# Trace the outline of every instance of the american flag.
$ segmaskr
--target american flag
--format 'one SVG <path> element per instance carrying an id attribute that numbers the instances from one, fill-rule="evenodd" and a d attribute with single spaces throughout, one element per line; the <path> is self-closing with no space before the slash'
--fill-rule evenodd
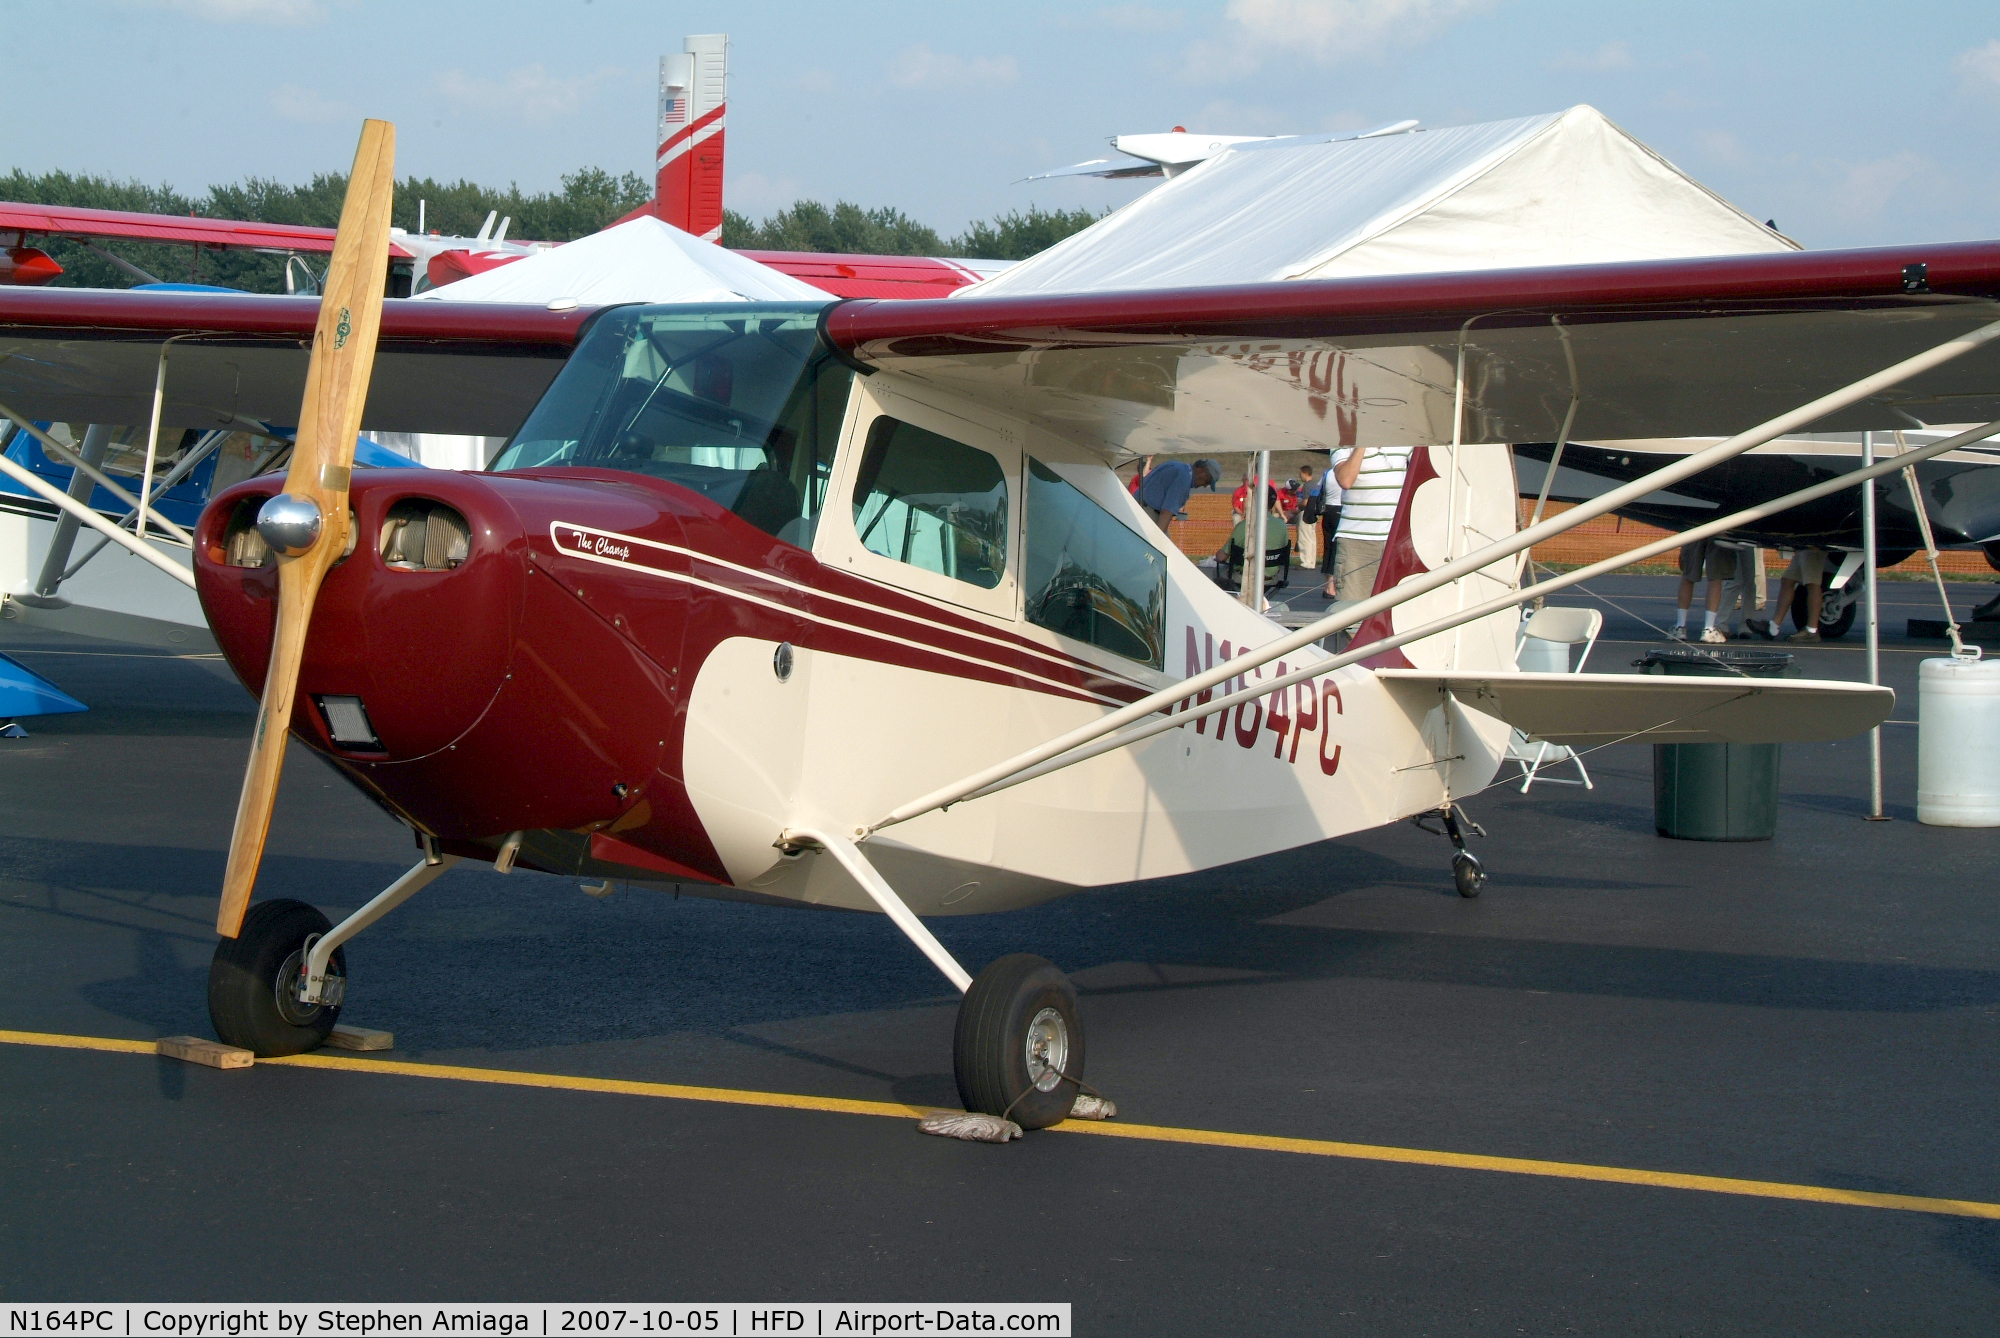
<path id="1" fill-rule="evenodd" d="M 666 100 L 662 116 L 663 123 L 680 123 L 686 121 L 687 107 L 687 101 L 685 97 L 672 97 Z"/>

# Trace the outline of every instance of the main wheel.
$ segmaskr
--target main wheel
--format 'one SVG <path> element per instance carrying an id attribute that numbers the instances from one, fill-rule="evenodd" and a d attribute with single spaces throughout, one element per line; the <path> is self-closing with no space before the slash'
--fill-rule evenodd
<path id="1" fill-rule="evenodd" d="M 1865 595 L 1865 573 L 1856 573 L 1842 590 L 1836 591 L 1829 586 L 1833 576 L 1830 571 L 1823 579 L 1821 615 L 1818 630 L 1822 639 L 1829 640 L 1843 638 L 1853 627 L 1860 604 Z M 1802 586 L 1795 589 L 1790 614 L 1795 627 L 1802 629 L 1809 614 L 1808 591 Z"/>
<path id="2" fill-rule="evenodd" d="M 997 959 L 975 978 L 959 1008 L 954 1047 L 954 1067 L 959 1094 L 966 1110 L 1011 1118 L 1024 1129 L 1046 1128 L 1067 1117 L 1075 1101 L 1084 1061 L 1084 1036 L 1074 988 L 1054 964 L 1034 955 L 1014 954 Z"/>
<path id="3" fill-rule="evenodd" d="M 1480 895 L 1487 876 L 1478 858 L 1465 850 L 1454 854 L 1452 865 L 1456 889 L 1463 898 L 1475 898 Z"/>
<path id="4" fill-rule="evenodd" d="M 259 1058 L 295 1054 L 318 1048 L 325 1042 L 339 1014 L 339 1007 L 298 1002 L 296 991 L 304 968 L 308 936 L 330 932 L 331 924 L 319 910 L 301 901 L 282 899 L 253 904 L 244 920 L 237 938 L 220 940 L 212 960 L 208 985 L 208 1005 L 216 1036 L 227 1044 L 252 1050 Z M 331 974 L 345 975 L 344 948 L 334 950 L 329 966 Z"/>

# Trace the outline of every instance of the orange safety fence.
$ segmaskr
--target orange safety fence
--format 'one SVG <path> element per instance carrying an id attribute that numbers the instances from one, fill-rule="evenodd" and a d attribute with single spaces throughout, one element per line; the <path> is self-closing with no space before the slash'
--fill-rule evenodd
<path id="1" fill-rule="evenodd" d="M 1531 549 L 1535 562 L 1568 567 L 1599 562 L 1669 535 L 1671 531 L 1614 515 L 1604 515 L 1587 521 Z M 1979 551 L 1941 551 L 1938 568 L 1946 574 L 1987 576 L 1994 571 Z M 1922 552 L 1883 570 L 1898 573 L 1927 574 L 1930 568 Z M 1640 566 L 1638 570 L 1677 570 L 1677 559 L 1671 552 L 1661 554 Z M 1524 527 L 1533 513 L 1533 499 L 1519 500 L 1519 524 Z M 1572 508 L 1573 503 L 1549 502 L 1543 516 L 1548 519 Z M 1766 549 L 1766 560 L 1775 574 L 1779 567 L 1775 550 Z"/>

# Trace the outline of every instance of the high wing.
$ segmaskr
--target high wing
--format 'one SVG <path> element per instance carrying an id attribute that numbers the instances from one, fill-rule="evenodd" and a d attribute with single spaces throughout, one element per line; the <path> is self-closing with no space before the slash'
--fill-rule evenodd
<path id="1" fill-rule="evenodd" d="M 160 351 L 171 340 L 162 422 L 171 427 L 216 428 L 250 421 L 289 424 L 297 418 L 319 300 L 249 295 L 67 289 L 0 289 L 0 404 L 30 419 L 104 423 L 147 423 Z M 367 430 L 505 436 L 518 426 L 570 352 L 591 312 L 512 305 L 394 301 L 387 304 L 363 424 Z"/>
<path id="2" fill-rule="evenodd" d="M 824 324 L 834 345 L 858 363 L 935 383 L 1117 460 L 1145 454 L 1451 443 L 1456 388 L 1464 385 L 1463 443 L 1553 441 L 1574 398 L 1573 438 L 1587 440 L 1731 434 L 2000 318 L 2000 242 L 1855 251 L 1790 253 L 1555 268 L 1287 282 L 1227 287 L 899 303 L 851 302 L 831 309 Z M 2000 418 L 2000 349 L 1990 345 L 1818 421 L 1816 431 L 1889 429 Z"/>
<path id="3" fill-rule="evenodd" d="M 829 306 L 822 324 L 829 342 L 858 365 L 927 380 L 1115 460 L 1146 454 L 1452 442 L 1454 389 L 1464 383 L 1463 442 L 1551 441 L 1576 400 L 1575 439 L 1725 435 L 2000 318 L 2000 242 L 1838 252 L 1813 252 L 1508 271 L 1338 279 L 1176 290 L 956 300 L 852 300 Z M 104 422 L 146 421 L 160 345 L 173 337 L 164 422 L 206 428 L 245 418 L 285 422 L 296 412 L 317 301 L 243 295 L 0 289 L 0 402 L 32 418 Z M 591 311 L 390 301 L 365 423 L 370 429 L 505 435 L 517 426 L 574 344 Z M 1991 344 L 1819 421 L 1817 431 L 1884 429 L 2000 417 L 2000 348 Z"/>

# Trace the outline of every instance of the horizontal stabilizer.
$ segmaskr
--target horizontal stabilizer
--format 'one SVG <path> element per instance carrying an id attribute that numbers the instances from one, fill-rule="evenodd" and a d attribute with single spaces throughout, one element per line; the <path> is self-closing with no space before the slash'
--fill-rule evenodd
<path id="1" fill-rule="evenodd" d="M 1111 178 L 1154 176 L 1164 175 L 1160 164 L 1127 157 L 1122 159 L 1099 159 L 1034 174 L 1022 179 L 1028 181 L 1074 176 L 1089 176 Z"/>
<path id="2" fill-rule="evenodd" d="M 1771 743 L 1828 741 L 1852 736 L 1879 725 L 1894 709 L 1895 695 L 1892 689 L 1842 681 L 1735 677 L 1678 677 L 1622 674 L 1454 673 L 1384 669 L 1375 672 L 1401 706 L 1422 714 L 1448 692 L 1463 705 L 1506 722 L 1536 740 L 1581 747 L 1624 741 L 1635 743 Z"/>

